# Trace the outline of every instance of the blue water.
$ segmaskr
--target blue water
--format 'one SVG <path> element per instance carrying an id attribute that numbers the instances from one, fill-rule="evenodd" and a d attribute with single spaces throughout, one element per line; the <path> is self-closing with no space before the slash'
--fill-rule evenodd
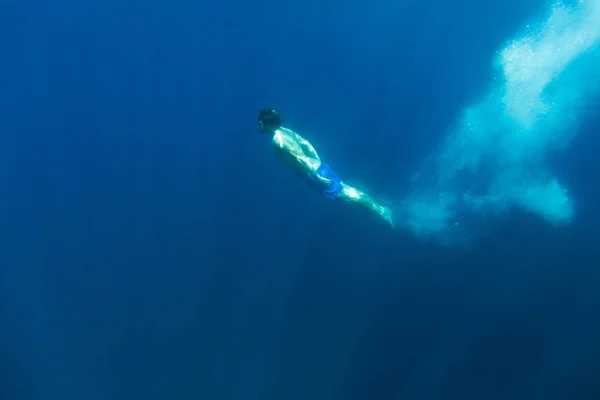
<path id="1" fill-rule="evenodd" d="M 4 400 L 239 399 L 248 400 L 477 399 L 598 399 L 600 358 L 600 235 L 598 141 L 600 2 L 507 1 L 401 2 L 284 1 L 160 2 L 3 0 L 0 5 L 0 398 Z M 397 227 L 393 230 L 362 210 L 324 198 L 283 167 L 257 129 L 256 116 L 263 107 L 279 108 L 288 126 L 308 138 L 338 174 L 394 209 Z"/>

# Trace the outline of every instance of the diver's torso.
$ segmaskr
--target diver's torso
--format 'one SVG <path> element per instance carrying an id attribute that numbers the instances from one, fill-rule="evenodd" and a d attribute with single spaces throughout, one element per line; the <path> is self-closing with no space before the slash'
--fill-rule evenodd
<path id="1" fill-rule="evenodd" d="M 277 130 L 273 137 L 272 143 L 273 141 L 275 155 L 287 166 L 306 180 L 314 171 L 307 170 L 298 160 L 298 158 L 302 158 L 306 159 L 307 157 L 301 147 L 294 138 L 283 130 Z M 310 159 L 315 163 L 321 161 Z"/>

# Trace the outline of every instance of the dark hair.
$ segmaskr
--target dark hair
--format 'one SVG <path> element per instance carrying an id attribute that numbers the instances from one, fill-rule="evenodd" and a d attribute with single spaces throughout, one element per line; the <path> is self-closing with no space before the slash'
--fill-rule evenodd
<path id="1" fill-rule="evenodd" d="M 281 127 L 281 117 L 279 112 L 273 109 L 263 109 L 259 114 L 258 118 L 258 122 L 259 128 L 262 133 L 268 134 L 272 134 L 273 132 Z"/>

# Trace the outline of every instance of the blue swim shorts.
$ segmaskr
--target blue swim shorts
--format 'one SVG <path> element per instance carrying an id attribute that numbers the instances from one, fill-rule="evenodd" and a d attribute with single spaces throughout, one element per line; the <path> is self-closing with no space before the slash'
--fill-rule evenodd
<path id="1" fill-rule="evenodd" d="M 332 170 L 328 164 L 322 162 L 320 166 L 317 171 L 320 176 L 329 180 L 331 182 L 326 184 L 310 175 L 309 183 L 315 188 L 321 192 L 326 197 L 330 199 L 335 199 L 343 189 L 339 176 Z"/>

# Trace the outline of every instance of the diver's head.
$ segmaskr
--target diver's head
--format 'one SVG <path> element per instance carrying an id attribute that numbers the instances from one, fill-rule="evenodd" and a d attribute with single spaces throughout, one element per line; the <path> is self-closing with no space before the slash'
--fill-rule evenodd
<path id="1" fill-rule="evenodd" d="M 265 134 L 273 134 L 275 130 L 279 129 L 281 126 L 281 117 L 278 111 L 271 109 L 263 109 L 259 114 L 258 119 L 258 123 L 260 131 Z"/>

